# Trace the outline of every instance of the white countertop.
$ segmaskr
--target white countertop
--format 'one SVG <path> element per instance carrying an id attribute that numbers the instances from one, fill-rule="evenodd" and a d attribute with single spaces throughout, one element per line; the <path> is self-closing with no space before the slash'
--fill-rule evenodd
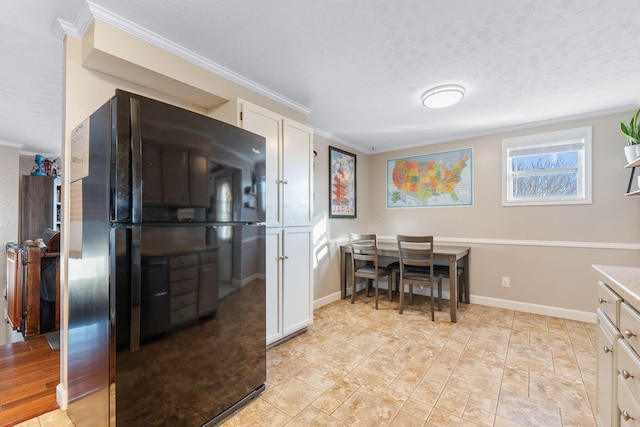
<path id="1" fill-rule="evenodd" d="M 631 305 L 636 308 L 640 308 L 640 268 L 634 267 L 611 266 L 605 265 L 592 265 L 592 268 L 601 281 L 603 281 L 622 298 Z"/>

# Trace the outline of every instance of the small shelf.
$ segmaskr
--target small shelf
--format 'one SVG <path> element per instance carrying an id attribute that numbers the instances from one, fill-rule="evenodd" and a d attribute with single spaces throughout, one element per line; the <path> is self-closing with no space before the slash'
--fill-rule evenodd
<path id="1" fill-rule="evenodd" d="M 640 158 L 637 158 L 637 159 L 630 163 L 626 165 L 625 164 L 625 168 L 632 168 L 640 166 Z"/>

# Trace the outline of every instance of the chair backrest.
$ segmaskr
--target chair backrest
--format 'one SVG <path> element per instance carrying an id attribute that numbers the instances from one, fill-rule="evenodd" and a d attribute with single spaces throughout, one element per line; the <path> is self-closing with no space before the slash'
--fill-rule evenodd
<path id="1" fill-rule="evenodd" d="M 372 262 L 377 265 L 377 234 L 372 234 L 350 233 L 350 239 L 352 254 L 352 261 L 363 261 Z"/>
<path id="2" fill-rule="evenodd" d="M 397 238 L 398 244 L 399 258 L 401 269 L 416 267 L 427 269 L 429 269 L 431 275 L 433 275 L 434 254 L 433 251 L 433 236 L 414 236 L 398 235 Z"/>

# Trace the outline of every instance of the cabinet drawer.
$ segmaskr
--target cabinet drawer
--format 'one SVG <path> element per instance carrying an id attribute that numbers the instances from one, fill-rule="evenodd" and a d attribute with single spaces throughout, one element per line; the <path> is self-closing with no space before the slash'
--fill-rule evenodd
<path id="1" fill-rule="evenodd" d="M 622 299 L 604 282 L 600 281 L 598 284 L 597 298 L 598 304 L 597 308 L 603 310 L 616 327 L 620 327 L 620 306 Z"/>
<path id="2" fill-rule="evenodd" d="M 630 390 L 625 383 L 622 376 L 618 376 L 618 402 L 620 418 L 620 427 L 640 427 L 640 406 Z"/>
<path id="3" fill-rule="evenodd" d="M 202 264 L 213 263 L 218 261 L 218 250 L 211 250 L 213 251 L 208 251 L 200 253 L 200 263 Z"/>
<path id="4" fill-rule="evenodd" d="M 174 326 L 192 320 L 196 319 L 197 313 L 196 305 L 192 305 L 185 307 L 175 311 L 170 311 L 170 326 Z"/>
<path id="5" fill-rule="evenodd" d="M 171 282 L 169 286 L 170 295 L 171 297 L 186 293 L 193 292 L 196 290 L 198 281 L 195 278 L 193 279 L 183 281 Z"/>
<path id="6" fill-rule="evenodd" d="M 620 306 L 620 332 L 629 345 L 636 353 L 640 353 L 640 314 L 631 306 L 623 302 Z"/>
<path id="7" fill-rule="evenodd" d="M 617 370 L 622 379 L 630 390 L 634 396 L 640 396 L 640 359 L 638 356 L 624 340 L 618 340 L 617 363 Z"/>
<path id="8" fill-rule="evenodd" d="M 169 267 L 173 269 L 174 268 L 181 268 L 185 267 L 194 266 L 198 264 L 198 256 L 199 255 L 196 253 L 178 256 L 172 256 L 169 260 Z"/>
<path id="9" fill-rule="evenodd" d="M 170 311 L 175 311 L 181 309 L 190 305 L 195 305 L 197 299 L 195 292 L 191 292 L 173 297 L 170 298 Z"/>
<path id="10" fill-rule="evenodd" d="M 189 267 L 191 268 L 172 269 L 169 273 L 170 282 L 189 280 L 187 279 L 193 279 L 197 277 L 198 267 Z"/>

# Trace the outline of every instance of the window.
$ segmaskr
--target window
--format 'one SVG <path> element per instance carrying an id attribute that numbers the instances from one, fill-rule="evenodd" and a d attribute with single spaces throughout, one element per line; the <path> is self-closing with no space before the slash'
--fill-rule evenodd
<path id="1" fill-rule="evenodd" d="M 502 141 L 503 166 L 502 171 L 502 206 L 574 204 L 591 204 L 591 126 L 573 129 L 506 139 Z"/>

